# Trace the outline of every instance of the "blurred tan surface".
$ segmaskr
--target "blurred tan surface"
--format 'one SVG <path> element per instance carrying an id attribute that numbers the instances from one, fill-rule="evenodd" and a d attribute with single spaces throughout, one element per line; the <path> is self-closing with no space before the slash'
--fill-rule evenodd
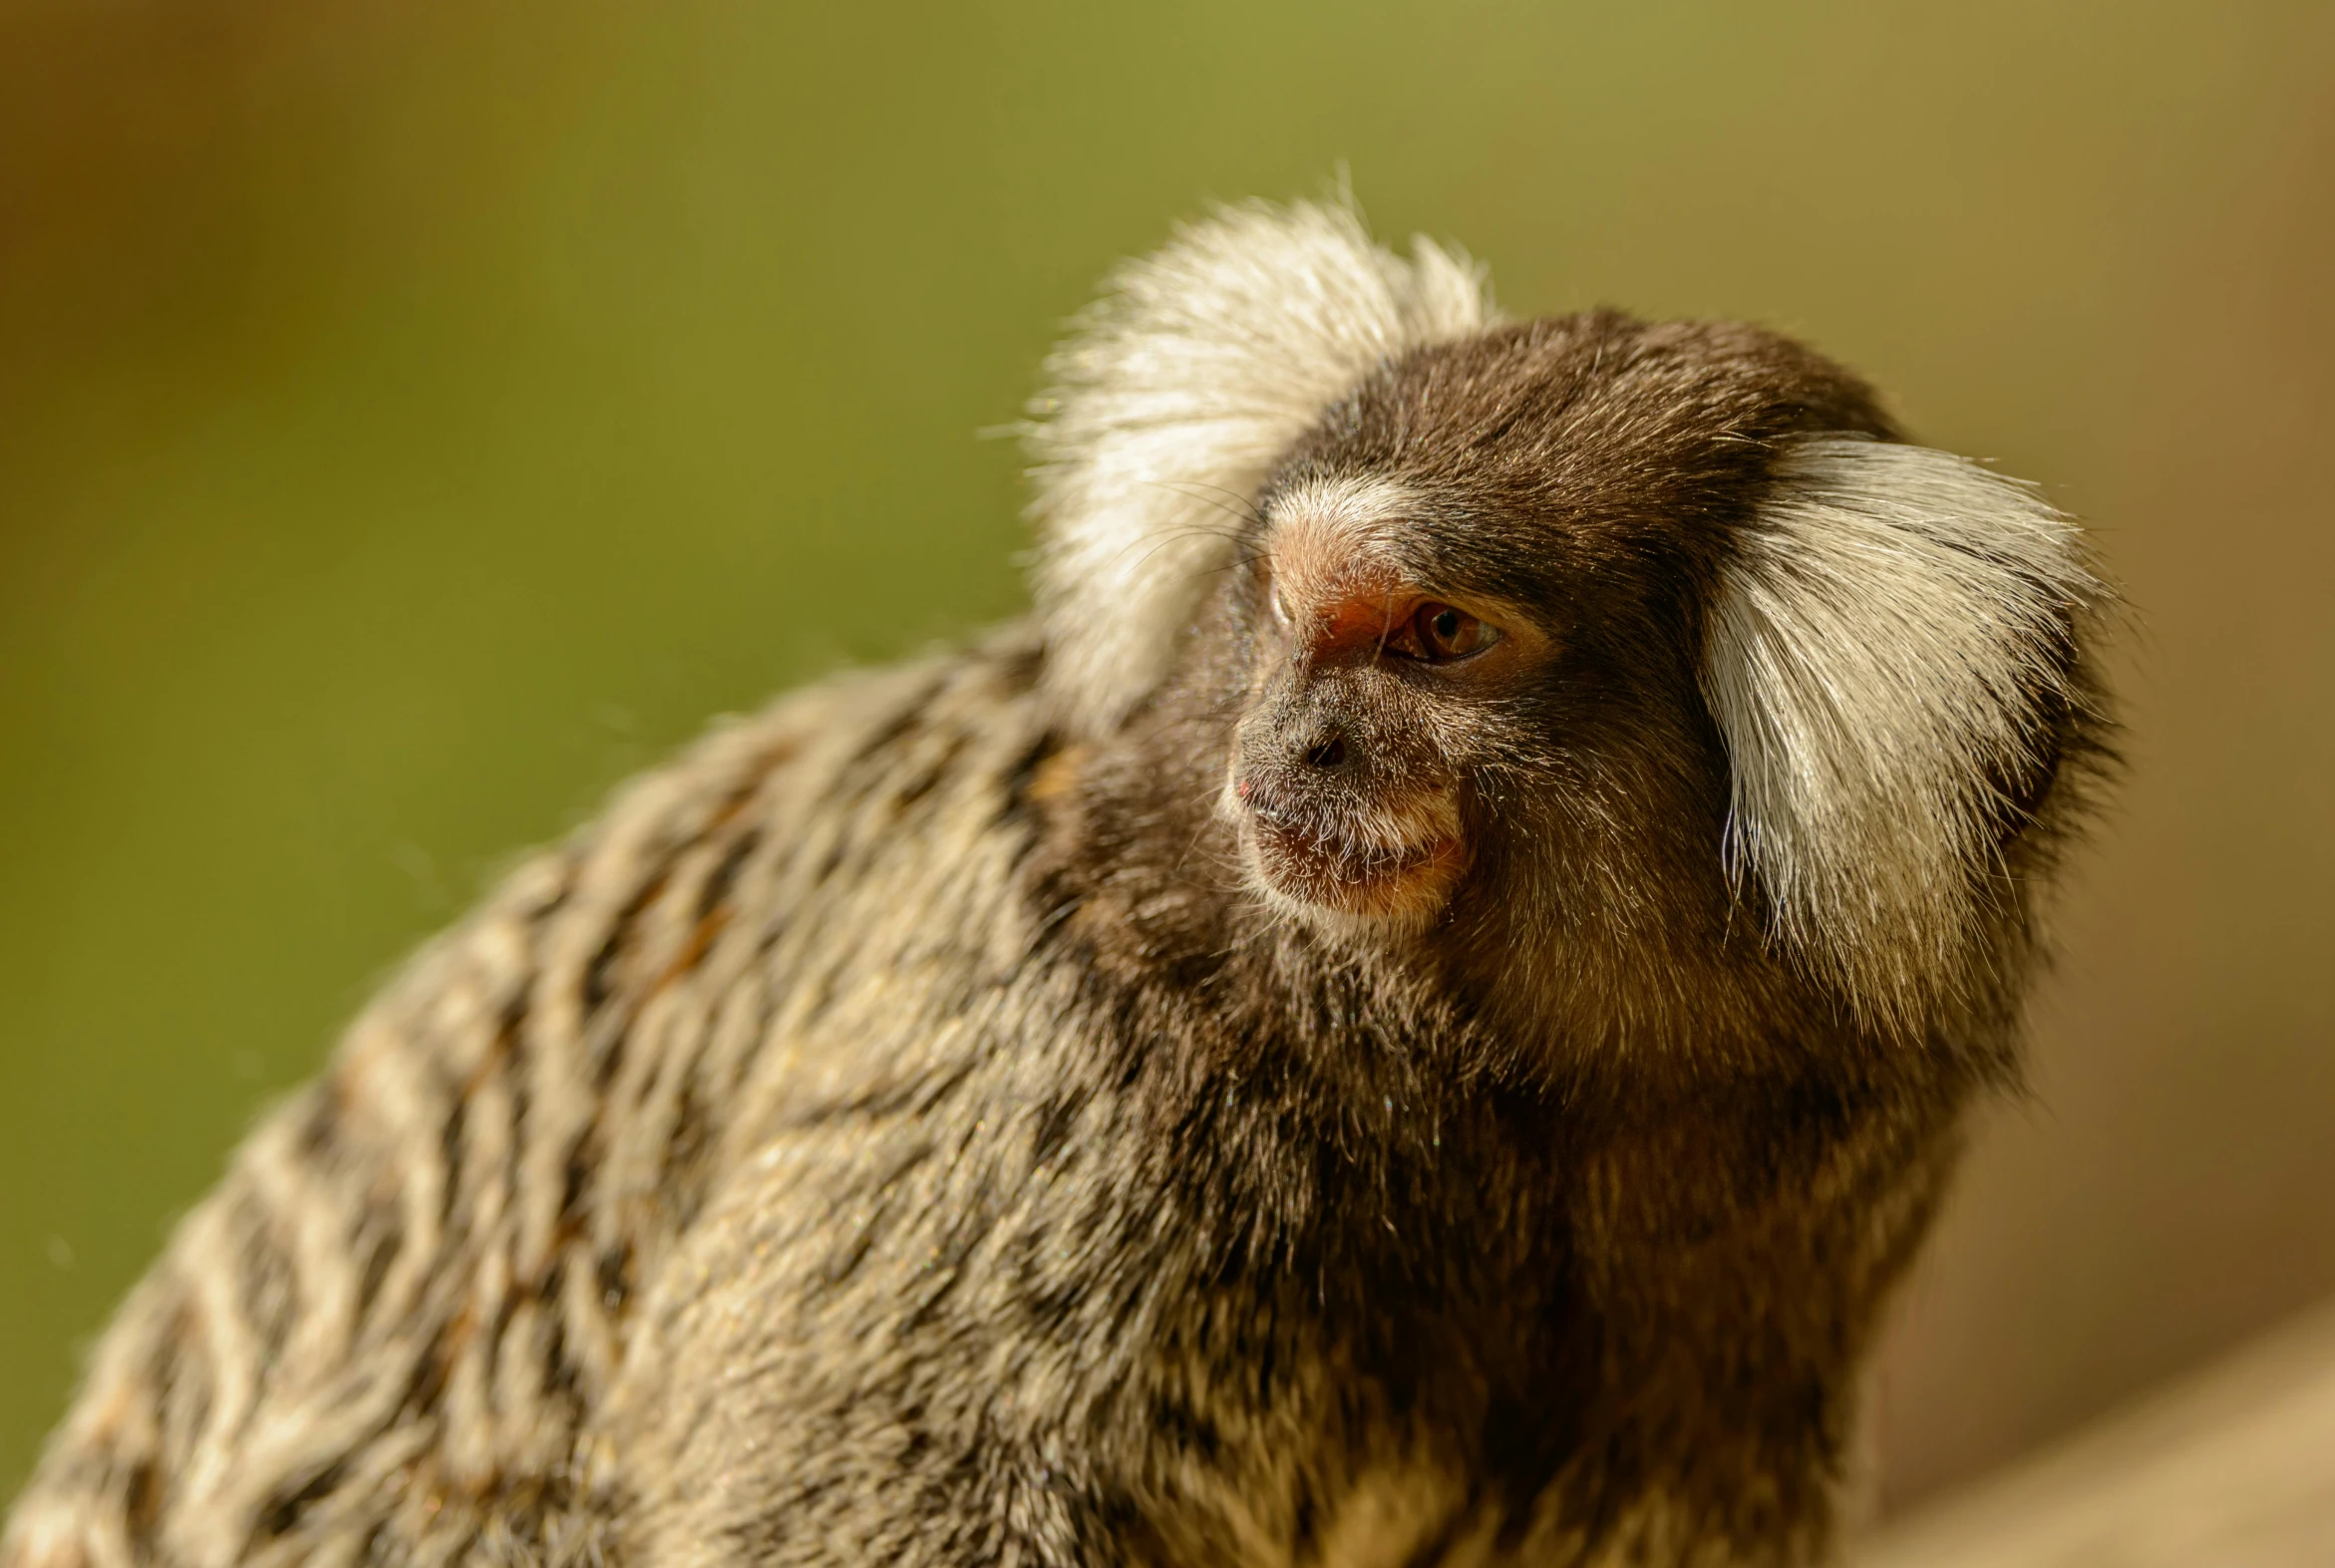
<path id="1" fill-rule="evenodd" d="M 1859 1568 L 2303 1568 L 2335 1562 L 2335 1307 L 2285 1326 L 2208 1370 L 1942 1503 L 1917 1513 L 1849 1559 Z"/>
<path id="2" fill-rule="evenodd" d="M 1891 1505 L 1974 1474 L 2335 1289 L 2335 614 L 2329 431 L 2335 428 L 2335 10 L 2318 0 L 1586 5 L 1210 0 L 1160 9 L 968 0 L 874 8 L 559 0 L 0 0 L 0 1490 L 12 1484 L 68 1392 L 74 1357 L 261 1102 L 310 1071 L 367 988 L 519 846 L 558 833 L 614 783 L 721 712 L 844 660 L 881 658 L 1016 609 L 1017 454 L 975 434 L 1015 419 L 1048 341 L 1106 268 L 1208 197 L 1318 191 L 1342 159 L 1380 229 L 1454 236 L 1490 260 L 1510 309 L 1742 315 L 1799 332 L 1874 377 L 1926 441 L 1998 461 L 2092 520 L 2142 628 L 2120 655 L 2133 773 L 2064 912 L 2066 959 L 2039 1001 L 2034 1099 L 1993 1113 L 1884 1358 L 1877 1445 Z"/>

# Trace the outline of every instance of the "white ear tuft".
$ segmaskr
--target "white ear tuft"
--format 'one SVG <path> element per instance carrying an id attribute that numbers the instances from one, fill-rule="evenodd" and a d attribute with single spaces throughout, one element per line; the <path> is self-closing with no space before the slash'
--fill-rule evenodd
<path id="1" fill-rule="evenodd" d="M 1804 965 L 1835 986 L 1866 1024 L 1907 1024 L 1959 986 L 1983 948 L 1980 931 L 1999 892 L 1996 845 L 2014 807 L 2000 796 L 2001 781 L 2033 780 L 2058 746 L 2054 713 L 2083 704 L 2071 644 L 2102 597 L 2074 524 L 2026 486 L 1945 453 L 1848 436 L 1803 439 L 1778 460 L 1774 494 L 1748 529 L 1712 609 L 1703 684 L 1730 756 L 1734 793 L 1726 854 L 1736 874 L 1754 873 L 1768 894 L 1777 939 Z"/>
<path id="2" fill-rule="evenodd" d="M 1035 593 L 1050 647 L 1046 680 L 1073 726 L 1095 735 L 1115 727 L 1168 672 L 1177 639 L 1238 549 L 1236 534 L 1276 457 L 1376 366 L 1417 346 L 1478 332 L 1496 319 L 1483 273 L 1470 262 L 1421 238 L 1407 261 L 1374 244 L 1353 212 L 1341 206 L 1254 204 L 1217 210 L 1209 219 L 1181 227 L 1162 251 L 1122 266 L 1047 364 L 1052 387 L 1028 440 L 1037 463 L 1034 513 L 1041 534 Z"/>

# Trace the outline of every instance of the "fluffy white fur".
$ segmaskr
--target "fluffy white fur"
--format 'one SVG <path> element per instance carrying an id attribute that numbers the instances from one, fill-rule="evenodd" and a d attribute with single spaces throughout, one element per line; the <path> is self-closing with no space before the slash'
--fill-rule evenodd
<path id="1" fill-rule="evenodd" d="M 1352 211 L 1332 204 L 1232 206 L 1182 228 L 1155 255 L 1123 265 L 1047 366 L 1052 387 L 1031 433 L 1041 546 L 1035 585 L 1050 647 L 1047 678 L 1070 723 L 1093 734 L 1108 731 L 1157 686 L 1216 574 L 1235 559 L 1233 532 L 1278 454 L 1378 364 L 1424 344 L 1471 334 L 1497 320 L 1483 273 L 1469 261 L 1421 237 L 1408 261 L 1373 243 Z"/>
<path id="2" fill-rule="evenodd" d="M 1959 974 L 1995 888 L 1973 874 L 2005 809 L 1988 781 L 2023 776 L 2045 745 L 2049 705 L 2083 700 L 2067 684 L 2056 649 L 2101 596 L 2074 525 L 2025 485 L 1946 453 L 1849 437 L 1805 439 L 1779 463 L 1775 497 L 1762 509 L 1714 606 L 1706 644 L 1705 689 L 1730 753 L 1734 798 L 1727 850 L 1733 868 L 1755 874 L 1770 896 L 1779 941 L 1837 986 L 1869 1024 L 1916 1017 L 1932 977 Z"/>

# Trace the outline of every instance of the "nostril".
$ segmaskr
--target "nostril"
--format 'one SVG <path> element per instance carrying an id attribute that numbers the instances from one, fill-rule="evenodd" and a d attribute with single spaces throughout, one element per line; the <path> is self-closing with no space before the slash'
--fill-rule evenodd
<path id="1" fill-rule="evenodd" d="M 1343 736 L 1333 736 L 1328 740 L 1310 749 L 1305 756 L 1308 765 L 1319 769 L 1334 770 L 1342 766 L 1346 760 L 1347 751 Z"/>

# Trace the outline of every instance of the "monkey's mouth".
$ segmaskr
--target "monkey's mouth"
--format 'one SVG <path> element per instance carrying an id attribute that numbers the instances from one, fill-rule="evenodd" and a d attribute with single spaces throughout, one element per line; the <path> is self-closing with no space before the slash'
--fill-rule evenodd
<path id="1" fill-rule="evenodd" d="M 1464 843 L 1452 810 L 1433 808 L 1402 812 L 1394 832 L 1357 830 L 1352 823 L 1303 816 L 1252 803 L 1245 813 L 1244 847 L 1252 872 L 1268 890 L 1290 900 L 1347 915 L 1372 918 L 1425 916 L 1440 907 L 1465 863 Z"/>

